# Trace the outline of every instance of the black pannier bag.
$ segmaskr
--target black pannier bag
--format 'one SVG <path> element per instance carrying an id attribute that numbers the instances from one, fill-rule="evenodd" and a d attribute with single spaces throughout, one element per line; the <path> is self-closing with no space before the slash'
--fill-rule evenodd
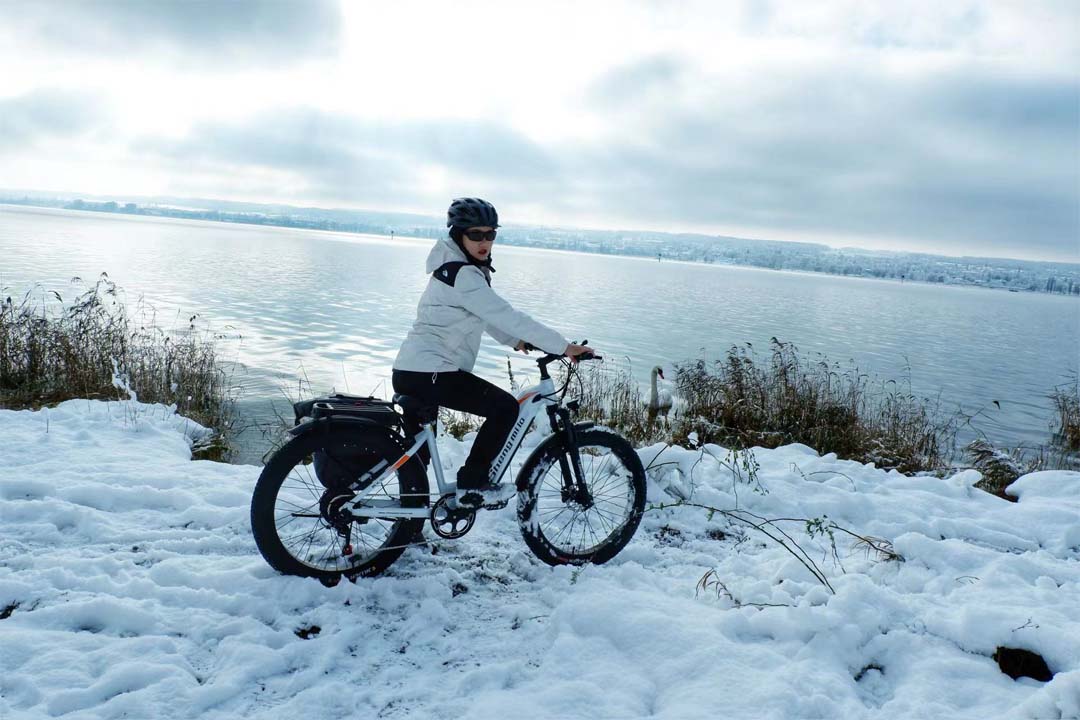
<path id="1" fill-rule="evenodd" d="M 392 402 L 373 397 L 356 396 L 338 393 L 333 395 L 300 402 L 294 404 L 295 424 L 298 425 L 307 418 L 316 420 L 327 417 L 362 418 L 399 431 L 402 429 L 403 421 Z M 342 448 L 331 457 L 319 450 L 313 454 L 313 464 L 316 476 L 325 488 L 340 488 L 350 484 L 380 460 L 376 455 L 364 452 L 359 448 Z"/>
<path id="2" fill-rule="evenodd" d="M 369 396 L 359 396 L 337 393 L 333 395 L 300 402 L 294 404 L 295 424 L 299 425 L 305 418 L 319 419 L 324 417 L 335 416 L 364 418 L 388 427 L 400 428 L 403 420 L 391 401 Z"/>

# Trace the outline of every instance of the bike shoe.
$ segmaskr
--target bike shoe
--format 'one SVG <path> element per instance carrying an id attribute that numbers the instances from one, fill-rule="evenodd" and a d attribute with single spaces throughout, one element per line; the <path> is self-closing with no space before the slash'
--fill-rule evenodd
<path id="1" fill-rule="evenodd" d="M 510 500 L 516 493 L 516 487 L 511 484 L 502 484 L 494 485 L 489 483 L 478 488 L 457 488 L 456 493 L 457 504 L 460 508 L 472 510 L 479 509 L 498 509 L 506 507 Z"/>

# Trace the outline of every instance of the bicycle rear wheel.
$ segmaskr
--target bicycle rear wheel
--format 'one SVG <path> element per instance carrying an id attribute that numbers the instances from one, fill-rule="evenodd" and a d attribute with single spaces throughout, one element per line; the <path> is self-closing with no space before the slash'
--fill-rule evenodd
<path id="1" fill-rule="evenodd" d="M 630 541 L 640 522 L 644 509 L 646 493 L 645 471 L 635 451 L 623 437 L 603 428 L 591 428 L 577 433 L 583 478 L 589 493 L 589 502 L 583 504 L 565 493 L 559 455 L 565 455 L 559 436 L 552 436 L 529 458 L 519 475 L 518 486 L 523 492 L 519 495 L 518 518 L 524 541 L 538 558 L 551 565 L 566 564 L 604 563 L 612 558 Z"/>
<path id="2" fill-rule="evenodd" d="M 314 430 L 293 439 L 275 453 L 265 467 L 254 489 L 251 508 L 252 530 L 260 553 L 273 568 L 286 574 L 318 578 L 329 585 L 344 577 L 377 575 L 391 565 L 409 545 L 422 536 L 424 518 L 390 519 L 371 518 L 349 519 L 346 512 L 355 495 L 346 488 L 379 462 L 393 463 L 404 453 L 400 445 L 384 432 L 351 428 L 332 428 L 326 431 Z M 364 503 L 384 507 L 425 507 L 428 502 L 427 476 L 420 462 L 414 458 L 392 473 L 364 498 Z M 329 488 L 324 485 L 328 477 L 335 478 Z"/>

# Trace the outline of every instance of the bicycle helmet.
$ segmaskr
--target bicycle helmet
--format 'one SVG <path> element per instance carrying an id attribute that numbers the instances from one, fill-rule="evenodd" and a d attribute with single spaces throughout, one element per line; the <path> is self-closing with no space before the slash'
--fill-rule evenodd
<path id="1" fill-rule="evenodd" d="M 472 227 L 486 227 L 498 228 L 498 213 L 492 204 L 482 199 L 476 198 L 457 198 L 452 201 L 447 213 L 447 227 L 465 229 Z"/>

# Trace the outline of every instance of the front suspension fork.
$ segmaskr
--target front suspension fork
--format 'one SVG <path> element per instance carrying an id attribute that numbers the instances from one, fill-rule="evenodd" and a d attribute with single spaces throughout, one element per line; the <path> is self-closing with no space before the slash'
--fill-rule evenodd
<path id="1" fill-rule="evenodd" d="M 565 408 L 551 408 L 550 415 L 553 433 L 561 437 L 565 452 L 559 453 L 559 460 L 563 481 L 561 496 L 564 503 L 574 501 L 583 506 L 588 507 L 592 505 L 592 499 L 585 481 L 575 429 L 570 417 L 570 412 Z"/>

